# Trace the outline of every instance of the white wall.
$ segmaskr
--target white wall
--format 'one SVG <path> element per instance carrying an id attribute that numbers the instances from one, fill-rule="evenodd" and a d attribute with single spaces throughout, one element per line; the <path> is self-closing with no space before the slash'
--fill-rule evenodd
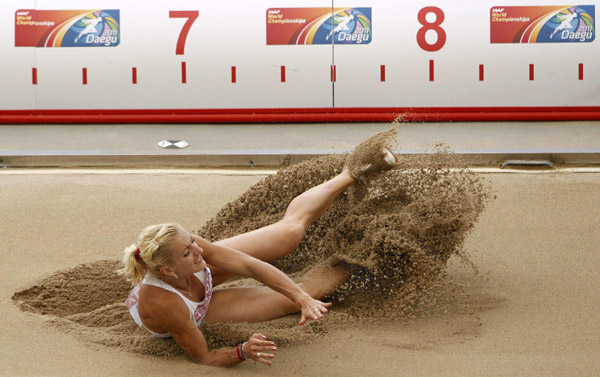
<path id="1" fill-rule="evenodd" d="M 455 2 L 436 0 L 405 2 L 382 0 L 355 3 L 309 0 L 263 1 L 222 0 L 218 2 L 135 0 L 124 1 L 104 0 L 13 0 L 0 2 L 0 110 L 39 109 L 208 109 L 283 108 L 376 107 L 600 106 L 600 49 L 597 41 L 586 43 L 490 44 L 490 7 L 506 5 L 556 5 L 555 1 L 529 0 L 527 4 L 479 0 Z M 117 47 L 59 48 L 15 47 L 15 10 L 35 8 L 39 9 L 120 9 L 121 44 Z M 266 10 L 275 7 L 332 7 L 372 7 L 373 41 L 362 45 L 300 45 L 266 46 Z M 447 34 L 446 46 L 435 52 L 423 51 L 416 42 L 416 34 L 420 26 L 416 15 L 423 6 L 437 6 L 443 10 L 446 18 L 442 25 Z M 200 15 L 191 28 L 185 47 L 185 55 L 175 55 L 175 45 L 185 19 L 169 18 L 169 10 L 199 10 Z M 337 69 L 337 83 L 330 83 L 333 48 Z M 181 84 L 181 61 L 187 63 L 187 84 Z M 435 81 L 429 82 L 429 60 L 435 60 Z M 485 80 L 481 83 L 478 78 L 478 64 L 485 64 Z M 138 67 L 138 85 L 131 83 L 131 67 Z M 31 71 L 34 66 L 38 71 L 38 85 L 32 85 Z M 583 63 L 585 68 L 584 80 L 578 80 L 578 63 Z M 88 68 L 88 85 L 82 85 L 82 67 Z M 535 81 L 529 81 L 529 64 L 535 64 Z M 386 64 L 386 82 L 380 82 L 380 67 Z M 280 68 L 286 65 L 286 83 L 280 83 Z M 231 83 L 231 66 L 237 67 L 237 83 Z M 595 5 L 600 12 L 600 1 L 594 0 L 581 5 Z"/>

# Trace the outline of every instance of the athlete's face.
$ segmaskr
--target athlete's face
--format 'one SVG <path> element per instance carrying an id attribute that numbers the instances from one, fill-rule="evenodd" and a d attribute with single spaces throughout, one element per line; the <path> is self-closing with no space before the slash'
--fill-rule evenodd
<path id="1" fill-rule="evenodd" d="M 183 229 L 181 229 L 177 238 L 172 243 L 170 247 L 172 254 L 172 259 L 174 262 L 173 269 L 178 276 L 185 276 L 202 270 L 206 267 L 206 263 L 202 257 L 203 249 L 197 245 L 191 234 Z"/>

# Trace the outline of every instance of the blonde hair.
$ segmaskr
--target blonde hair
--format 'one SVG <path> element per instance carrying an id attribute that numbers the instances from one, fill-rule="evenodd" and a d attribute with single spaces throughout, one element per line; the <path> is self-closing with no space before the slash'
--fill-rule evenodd
<path id="1" fill-rule="evenodd" d="M 173 264 L 172 255 L 169 246 L 174 239 L 179 235 L 182 228 L 179 224 L 173 223 L 167 223 L 148 226 L 139 234 L 137 243 L 129 246 L 124 250 L 123 262 L 124 267 L 117 272 L 125 276 L 127 280 L 131 282 L 132 287 L 142 281 L 147 271 L 157 276 L 160 275 L 160 267 L 167 266 Z M 139 256 L 136 254 L 139 248 Z"/>

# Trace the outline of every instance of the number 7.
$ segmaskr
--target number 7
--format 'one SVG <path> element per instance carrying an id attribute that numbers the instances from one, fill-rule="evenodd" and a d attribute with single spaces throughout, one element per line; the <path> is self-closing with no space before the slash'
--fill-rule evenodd
<path id="1" fill-rule="evenodd" d="M 199 11 L 169 11 L 169 18 L 188 18 L 181 30 L 177 43 L 176 48 L 176 55 L 183 55 L 184 51 L 185 43 L 190 29 L 193 23 L 199 16 Z"/>

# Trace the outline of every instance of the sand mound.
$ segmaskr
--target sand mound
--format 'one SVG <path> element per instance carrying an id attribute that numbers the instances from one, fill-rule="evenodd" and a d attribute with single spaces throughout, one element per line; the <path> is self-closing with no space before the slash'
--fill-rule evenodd
<path id="1" fill-rule="evenodd" d="M 203 330 L 211 346 L 232 345 L 259 331 L 281 343 L 310 339 L 314 334 L 326 332 L 337 326 L 349 326 L 356 319 L 399 319 L 411 317 L 422 308 L 436 307 L 424 292 L 431 287 L 448 286 L 443 280 L 446 263 L 453 254 L 467 260 L 462 247 L 467 232 L 472 228 L 490 195 L 488 189 L 476 176 L 464 169 L 449 169 L 457 164 L 456 159 L 445 150 L 422 159 L 404 159 L 396 169 L 374 174 L 367 185 L 361 184 L 350 189 L 336 200 L 329 211 L 308 229 L 306 236 L 296 252 L 274 262 L 277 267 L 297 278 L 316 265 L 346 265 L 353 269 L 353 275 L 331 297 L 337 304 L 325 320 L 298 327 L 296 315 L 260 324 L 203 325 Z M 129 291 L 128 283 L 115 272 L 121 265 L 116 260 L 94 262 L 60 272 L 13 296 L 18 305 L 24 310 L 40 314 L 65 330 L 76 334 L 85 342 L 123 349 L 133 352 L 161 356 L 182 355 L 181 351 L 174 341 L 153 339 L 131 319 L 124 304 Z M 256 229 L 279 220 L 292 199 L 304 191 L 331 178 L 342 170 L 348 159 L 347 155 L 333 155 L 315 159 L 282 169 L 277 174 L 267 177 L 249 189 L 237 199 L 229 203 L 199 230 L 198 234 L 213 241 Z M 445 292 L 458 292 L 460 287 L 451 286 Z M 239 281 L 228 284 L 248 284 Z"/>

